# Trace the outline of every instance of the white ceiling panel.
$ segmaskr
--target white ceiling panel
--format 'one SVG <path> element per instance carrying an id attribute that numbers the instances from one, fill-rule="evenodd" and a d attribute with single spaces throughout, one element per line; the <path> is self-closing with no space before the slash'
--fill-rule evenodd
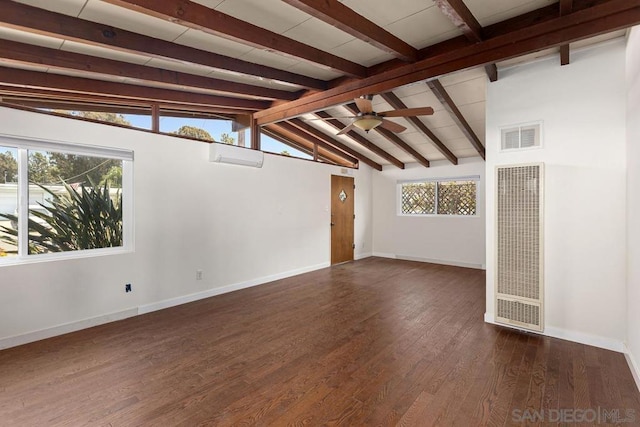
<path id="1" fill-rule="evenodd" d="M 29 64 L 18 63 L 13 61 L 2 58 L 0 58 L 0 66 L 5 67 L 32 71 L 47 72 L 49 67 L 44 66 Z"/>
<path id="2" fill-rule="evenodd" d="M 214 9 L 224 1 L 225 0 L 191 0 L 195 3 L 198 3 L 209 8 Z"/>
<path id="3" fill-rule="evenodd" d="M 331 50 L 331 53 L 362 65 L 368 67 L 394 58 L 394 56 L 379 49 L 370 44 L 358 39 L 353 39 Z"/>
<path id="4" fill-rule="evenodd" d="M 147 63 L 152 57 L 139 55 L 98 46 L 75 42 L 70 40 L 66 40 L 60 49 L 65 51 L 92 56 L 143 65 Z"/>
<path id="5" fill-rule="evenodd" d="M 445 89 L 455 104 L 459 107 L 462 105 L 485 101 L 486 95 L 486 85 L 485 87 L 486 78 L 484 77 L 474 80 L 470 80 L 454 85 L 446 86 Z"/>
<path id="6" fill-rule="evenodd" d="M 469 0 L 465 0 L 465 3 L 474 16 L 483 27 L 517 16 L 536 9 L 544 7 L 557 2 L 557 0 Z"/>
<path id="7" fill-rule="evenodd" d="M 215 69 L 208 74 L 207 75 L 208 77 L 220 79 L 239 83 L 250 84 L 255 86 L 266 87 L 280 90 L 293 91 L 301 90 L 302 88 L 298 86 L 266 79 L 256 76 L 252 76 Z"/>
<path id="8" fill-rule="evenodd" d="M 341 0 L 341 3 L 373 22 L 382 27 L 386 26 L 407 17 L 418 13 L 426 9 L 435 6 L 432 0 L 394 0 L 391 8 L 389 1 L 373 1 L 351 0 Z"/>
<path id="9" fill-rule="evenodd" d="M 179 61 L 166 59 L 153 58 L 145 65 L 152 67 L 170 70 L 173 71 L 191 74 L 202 76 L 205 76 L 216 70 L 214 68 L 202 65 L 196 64 L 190 64 Z"/>
<path id="10" fill-rule="evenodd" d="M 329 69 L 323 68 L 311 63 L 305 61 L 301 61 L 286 69 L 289 71 L 295 73 L 309 76 L 317 79 L 324 80 L 331 80 L 337 78 L 342 75 Z"/>
<path id="11" fill-rule="evenodd" d="M 134 32 L 141 33 L 156 38 L 168 41 L 173 41 L 186 31 L 186 27 L 161 19 L 138 13 L 135 13 L 123 8 L 98 0 L 88 0 L 87 4 L 80 14 L 80 18 L 112 26 Z"/>
<path id="12" fill-rule="evenodd" d="M 55 74 L 69 76 L 91 79 L 96 80 L 106 81 L 113 82 L 123 82 L 126 80 L 123 78 L 118 76 L 106 75 L 94 73 L 89 73 L 84 71 L 68 70 L 62 70 L 52 68 L 48 69 L 50 74 Z"/>
<path id="13" fill-rule="evenodd" d="M 174 40 L 175 43 L 202 50 L 226 56 L 237 58 L 253 50 L 254 48 L 234 41 L 212 35 L 199 30 L 192 29 L 188 29 Z"/>
<path id="14" fill-rule="evenodd" d="M 312 18 L 290 29 L 283 34 L 285 36 L 307 45 L 312 46 L 325 51 L 329 51 L 355 39 L 354 37 L 344 32 L 337 30 L 330 25 L 315 18 Z"/>
<path id="15" fill-rule="evenodd" d="M 279 53 L 258 49 L 254 49 L 249 52 L 241 56 L 240 59 L 257 64 L 267 65 L 276 68 L 283 69 L 287 69 L 300 62 L 298 59 Z"/>
<path id="16" fill-rule="evenodd" d="M 11 28 L 0 26 L 0 39 L 9 40 L 44 47 L 55 49 L 59 49 L 65 41 L 62 39 L 26 32 Z"/>
<path id="17" fill-rule="evenodd" d="M 281 34 L 310 19 L 309 15 L 290 6 L 279 0 L 226 0 L 219 4 L 215 9 L 221 12 L 243 20 L 252 24 L 279 34 Z"/>
<path id="18" fill-rule="evenodd" d="M 415 14 L 408 16 L 393 23 L 385 27 L 385 29 L 403 40 L 418 49 L 443 41 L 461 34 L 460 30 L 448 20 L 443 18 L 442 12 L 436 6 L 422 10 Z"/>
<path id="19" fill-rule="evenodd" d="M 457 84 L 467 82 L 465 81 L 480 79 L 484 79 L 485 83 L 487 82 L 487 76 L 484 67 L 475 67 L 477 68 L 472 68 L 445 75 L 439 78 L 440 82 L 446 87 Z"/>

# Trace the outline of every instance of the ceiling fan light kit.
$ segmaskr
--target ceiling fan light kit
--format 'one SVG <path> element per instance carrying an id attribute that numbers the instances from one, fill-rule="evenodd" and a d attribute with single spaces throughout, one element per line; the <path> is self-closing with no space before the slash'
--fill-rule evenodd
<path id="1" fill-rule="evenodd" d="M 373 129 L 382 124 L 383 120 L 380 116 L 368 114 L 357 118 L 353 123 L 353 125 L 366 132 L 368 132 Z"/>

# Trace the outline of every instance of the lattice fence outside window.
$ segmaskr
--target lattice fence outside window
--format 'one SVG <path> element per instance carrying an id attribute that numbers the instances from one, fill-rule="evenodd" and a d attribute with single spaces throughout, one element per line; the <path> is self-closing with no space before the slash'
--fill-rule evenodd
<path id="1" fill-rule="evenodd" d="M 438 214 L 445 215 L 476 215 L 476 181 L 449 181 L 447 182 L 438 182 Z"/>
<path id="2" fill-rule="evenodd" d="M 477 199 L 477 180 L 473 179 L 467 180 L 441 180 L 434 179 L 422 182 L 406 182 L 399 185 L 399 214 L 404 215 L 450 215 L 473 216 L 477 213 L 476 203 Z"/>
<path id="3" fill-rule="evenodd" d="M 410 183 L 402 185 L 401 201 L 403 214 L 433 214 L 436 212 L 435 208 L 436 186 L 436 182 L 423 182 L 419 183 Z"/>

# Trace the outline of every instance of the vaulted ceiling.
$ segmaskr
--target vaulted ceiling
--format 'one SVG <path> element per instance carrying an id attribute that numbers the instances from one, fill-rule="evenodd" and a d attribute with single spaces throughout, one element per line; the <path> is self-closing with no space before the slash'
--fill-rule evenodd
<path id="1" fill-rule="evenodd" d="M 571 50 L 606 39 L 623 36 L 627 27 L 640 23 L 640 0 L 394 0 L 55 0 L 0 0 L 0 94 L 3 103 L 34 107 L 69 108 L 80 105 L 94 110 L 148 113 L 157 117 L 159 111 L 196 114 L 233 119 L 240 126 L 250 126 L 253 136 L 264 134 L 309 152 L 322 161 L 348 165 L 365 163 L 379 170 L 385 165 L 403 168 L 406 163 L 417 162 L 427 167 L 433 160 L 445 160 L 456 164 L 461 157 L 484 156 L 484 109 L 486 85 L 500 78 L 500 70 L 531 56 L 558 55 L 558 66 L 571 64 Z M 357 129 L 336 137 L 336 133 L 351 123 L 347 116 L 357 112 L 352 99 L 373 94 L 373 111 L 432 106 L 434 115 L 390 119 L 408 129 L 398 134 L 379 127 L 367 133 Z M 260 137 L 251 140 L 253 148 L 259 148 Z"/>

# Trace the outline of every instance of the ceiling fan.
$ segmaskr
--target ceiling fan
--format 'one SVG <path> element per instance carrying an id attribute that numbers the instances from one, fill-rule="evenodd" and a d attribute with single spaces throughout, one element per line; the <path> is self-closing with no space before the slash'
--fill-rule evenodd
<path id="1" fill-rule="evenodd" d="M 350 131 L 354 128 L 358 128 L 367 132 L 379 126 L 395 133 L 401 133 L 407 128 L 385 118 L 390 117 L 406 117 L 422 115 L 432 115 L 435 111 L 430 107 L 408 108 L 378 112 L 373 111 L 372 99 L 373 95 L 365 95 L 354 100 L 359 111 L 356 115 L 348 116 L 344 117 L 354 119 L 349 125 L 336 134 L 341 135 Z"/>

